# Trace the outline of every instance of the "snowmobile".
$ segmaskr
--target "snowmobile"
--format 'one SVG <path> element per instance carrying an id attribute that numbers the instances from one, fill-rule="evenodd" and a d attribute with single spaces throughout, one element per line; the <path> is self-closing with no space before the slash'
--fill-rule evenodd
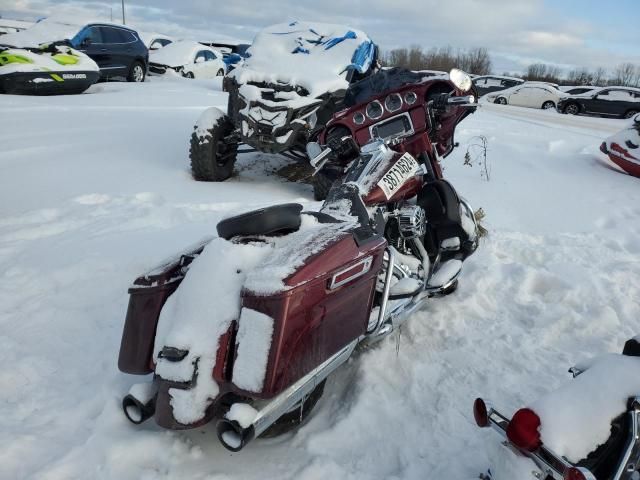
<path id="1" fill-rule="evenodd" d="M 489 480 L 511 480 L 532 478 L 543 480 L 628 480 L 640 478 L 640 382 L 636 373 L 640 367 L 640 336 L 626 341 L 622 354 L 608 354 L 588 360 L 568 369 L 575 379 L 559 389 L 551 392 L 526 407 L 519 410 L 509 419 L 481 398 L 476 399 L 473 406 L 473 415 L 478 426 L 484 428 L 490 427 L 500 435 L 504 448 L 497 449 L 493 457 L 491 471 L 480 477 Z"/>
<path id="2" fill-rule="evenodd" d="M 332 115 L 342 108 L 342 99 L 348 86 L 376 71 L 378 48 L 365 33 L 345 26 L 318 23 L 295 22 L 271 26 L 260 32 L 246 52 L 244 61 L 223 79 L 223 90 L 229 93 L 228 105 L 226 114 L 215 107 L 204 111 L 196 123 L 190 142 L 190 161 L 194 179 L 202 181 L 224 181 L 232 175 L 237 153 L 256 151 L 273 154 L 280 154 L 292 159 L 307 162 L 305 148 L 308 141 L 315 139 Z"/>
<path id="3" fill-rule="evenodd" d="M 126 418 L 137 424 L 153 417 L 158 424 L 169 429 L 195 428 L 216 418 L 218 438 L 228 450 L 239 451 L 255 437 L 282 433 L 305 420 L 322 394 L 326 378 L 352 356 L 358 347 L 374 344 L 392 333 L 429 299 L 455 291 L 464 260 L 474 253 L 479 243 L 478 228 L 472 208 L 443 177 L 440 165 L 441 153 L 452 149 L 455 126 L 477 107 L 469 75 L 455 69 L 449 76 L 416 83 L 407 82 L 383 83 L 394 87 L 355 104 L 330 120 L 351 119 L 360 126 L 360 115 L 368 115 L 367 126 L 374 136 L 360 148 L 352 136 L 329 138 L 325 144 L 310 142 L 306 150 L 316 172 L 332 162 L 349 164 L 342 182 L 334 184 L 319 211 L 304 211 L 301 204 L 276 205 L 225 219 L 217 224 L 217 237 L 208 239 L 136 279 L 131 287 L 118 364 L 122 372 L 141 375 L 154 374 L 152 382 L 134 385 L 122 401 Z"/>
<path id="4" fill-rule="evenodd" d="M 604 154 L 608 155 L 609 159 L 618 167 L 630 175 L 640 177 L 640 150 L 638 150 L 640 143 L 640 113 L 633 118 L 632 123 L 629 127 L 608 138 L 601 144 L 600 149 Z"/>
<path id="5" fill-rule="evenodd" d="M 74 94 L 82 93 L 99 79 L 100 73 L 97 65 L 91 58 L 63 43 L 58 42 L 42 46 L 38 48 L 16 48 L 0 45 L 0 93 L 13 94 L 41 95 Z"/>

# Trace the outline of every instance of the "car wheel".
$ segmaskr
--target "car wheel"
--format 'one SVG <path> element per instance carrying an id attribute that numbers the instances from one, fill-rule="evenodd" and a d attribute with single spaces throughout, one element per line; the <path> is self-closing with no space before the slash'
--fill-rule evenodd
<path id="1" fill-rule="evenodd" d="M 146 74 L 143 64 L 139 61 L 135 61 L 132 65 L 129 73 L 126 79 L 130 82 L 134 82 L 138 83 L 140 82 L 144 82 Z"/>
<path id="2" fill-rule="evenodd" d="M 184 76 L 185 78 L 194 79 L 195 77 L 193 73 L 194 72 L 188 72 L 184 74 Z"/>
<path id="3" fill-rule="evenodd" d="M 216 76 L 220 77 L 218 76 L 224 76 L 224 71 L 223 69 L 219 69 L 216 75 Z"/>
<path id="4" fill-rule="evenodd" d="M 552 101 L 547 101 L 542 104 L 542 109 L 551 109 L 555 108 L 555 103 Z"/>
<path id="5" fill-rule="evenodd" d="M 637 110 L 631 110 L 627 112 L 626 112 L 624 116 L 625 119 L 629 119 L 633 117 L 640 112 Z"/>
<path id="6" fill-rule="evenodd" d="M 578 114 L 580 109 L 578 105 L 574 103 L 570 103 L 564 108 L 564 112 L 565 114 L 576 115 Z"/>
<path id="7" fill-rule="evenodd" d="M 507 104 L 507 102 L 506 98 L 502 97 L 498 97 L 495 101 L 496 104 L 505 105 Z"/>

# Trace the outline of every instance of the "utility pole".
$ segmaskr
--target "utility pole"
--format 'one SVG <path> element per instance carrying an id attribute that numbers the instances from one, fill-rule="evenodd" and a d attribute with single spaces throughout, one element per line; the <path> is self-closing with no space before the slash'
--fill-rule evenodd
<path id="1" fill-rule="evenodd" d="M 113 7 L 111 7 L 110 10 L 110 21 L 113 22 Z"/>
<path id="2" fill-rule="evenodd" d="M 124 0 L 122 0 L 122 21 L 123 25 L 126 25 L 125 18 L 125 9 Z"/>

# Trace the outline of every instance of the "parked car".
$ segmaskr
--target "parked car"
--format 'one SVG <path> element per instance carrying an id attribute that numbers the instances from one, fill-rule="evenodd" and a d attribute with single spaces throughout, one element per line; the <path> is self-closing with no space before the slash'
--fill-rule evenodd
<path id="1" fill-rule="evenodd" d="M 223 60 L 226 66 L 227 73 L 231 72 L 235 68 L 239 66 L 246 57 L 246 51 L 252 45 L 248 44 L 232 44 L 209 42 L 199 42 L 221 52 L 223 56 Z"/>
<path id="2" fill-rule="evenodd" d="M 503 76 L 488 75 L 486 76 L 478 76 L 473 79 L 473 83 L 479 96 L 482 96 L 489 93 L 507 89 L 523 84 L 525 81 L 519 78 Z"/>
<path id="3" fill-rule="evenodd" d="M 573 115 L 580 114 L 595 115 L 620 118 L 631 118 L 640 112 L 640 89 L 629 87 L 602 87 L 582 94 L 569 96 L 564 98 L 558 103 L 557 108 L 559 112 Z"/>
<path id="4" fill-rule="evenodd" d="M 559 89 L 565 93 L 571 95 L 578 95 L 593 91 L 593 90 L 597 88 L 598 87 L 590 86 L 561 86 Z"/>
<path id="5" fill-rule="evenodd" d="M 488 94 L 484 97 L 490 102 L 505 105 L 511 105 L 534 108 L 550 109 L 556 107 L 564 94 L 556 88 L 543 82 L 526 82 L 521 85 Z"/>
<path id="6" fill-rule="evenodd" d="M 140 38 L 148 49 L 150 54 L 174 42 L 174 39 L 165 35 L 157 33 L 151 32 L 144 32 L 140 31 L 139 34 Z"/>
<path id="7" fill-rule="evenodd" d="M 104 24 L 87 24 L 70 41 L 72 46 L 78 50 L 84 52 L 98 64 L 103 79 L 124 78 L 131 82 L 143 82 L 146 76 L 148 64 L 148 50 L 135 30 L 120 25 Z"/>
<path id="8" fill-rule="evenodd" d="M 221 52 L 210 47 L 201 44 L 197 42 L 184 40 L 172 43 L 154 53 L 150 67 L 150 74 L 162 75 L 168 72 L 174 72 L 188 78 L 213 78 L 219 76 L 224 76 L 226 72 L 226 65 L 223 60 L 223 56 Z"/>

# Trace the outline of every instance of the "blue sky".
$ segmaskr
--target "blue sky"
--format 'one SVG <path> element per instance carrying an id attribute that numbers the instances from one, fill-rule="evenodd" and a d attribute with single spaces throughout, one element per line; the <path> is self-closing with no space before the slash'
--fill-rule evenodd
<path id="1" fill-rule="evenodd" d="M 606 2 L 590 0 L 283 0 L 232 0 L 228 1 L 200 0 L 126 0 L 128 22 L 141 29 L 160 31 L 174 36 L 202 40 L 226 41 L 230 39 L 249 41 L 260 28 L 269 24 L 298 19 L 344 24 L 364 30 L 385 49 L 417 44 L 426 47 L 450 45 L 454 48 L 487 47 L 491 53 L 496 72 L 525 70 L 528 64 L 536 62 L 552 63 L 567 69 L 581 66 L 592 68 L 602 66 L 610 70 L 623 61 L 640 64 L 640 0 L 610 0 Z M 8 18 L 34 18 L 51 15 L 80 23 L 89 19 L 108 20 L 110 9 L 119 17 L 120 2 L 97 0 L 0 0 L 0 14 Z"/>

